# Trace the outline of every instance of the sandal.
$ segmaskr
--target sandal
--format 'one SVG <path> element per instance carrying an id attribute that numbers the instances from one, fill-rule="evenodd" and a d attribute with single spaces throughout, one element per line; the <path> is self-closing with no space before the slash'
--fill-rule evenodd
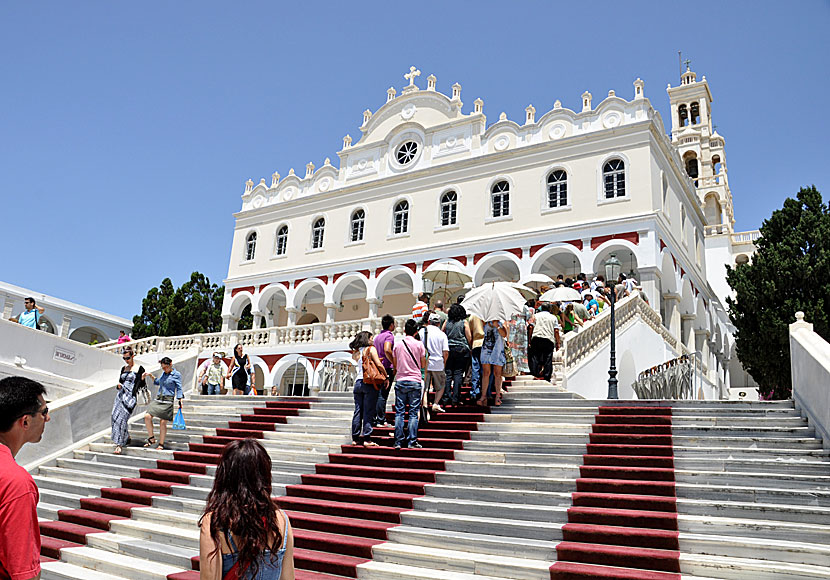
<path id="1" fill-rule="evenodd" d="M 501 406 L 502 402 L 502 401 L 501 397 L 497 397 L 494 404 L 496 406 Z"/>
<path id="2" fill-rule="evenodd" d="M 156 450 L 165 450 L 164 444 L 163 443 L 159 443 L 157 447 L 156 446 Z"/>
<path id="3" fill-rule="evenodd" d="M 122 448 L 120 445 L 116 445 L 114 450 L 114 454 L 118 455 L 122 454 Z"/>
<path id="4" fill-rule="evenodd" d="M 148 437 L 144 446 L 145 447 L 150 447 L 156 443 L 155 437 Z"/>
<path id="5" fill-rule="evenodd" d="M 380 446 L 376 443 L 371 441 L 367 441 L 363 443 L 363 447 L 366 448 L 372 447 L 376 447 Z"/>

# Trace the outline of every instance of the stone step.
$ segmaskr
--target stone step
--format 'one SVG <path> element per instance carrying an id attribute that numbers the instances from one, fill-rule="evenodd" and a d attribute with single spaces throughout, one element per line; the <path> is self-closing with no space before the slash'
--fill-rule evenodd
<path id="1" fill-rule="evenodd" d="M 442 571 L 474 574 L 477 578 L 483 576 L 523 580 L 550 580 L 550 561 L 511 557 L 503 555 L 498 556 L 470 551 L 462 551 L 387 542 L 373 547 L 373 562 L 390 563 L 410 567 L 419 567 L 429 571 L 430 578 L 433 571 Z M 475 548 L 471 545 L 467 548 Z"/>
<path id="2" fill-rule="evenodd" d="M 186 528 L 176 526 L 156 521 L 146 521 L 133 518 L 129 520 L 113 520 L 110 524 L 110 531 L 119 534 L 162 544 L 184 547 L 198 551 L 199 547 L 199 527 L 194 524 Z"/>
<path id="3" fill-rule="evenodd" d="M 133 580 L 166 580 L 168 575 L 183 572 L 186 568 L 157 562 L 137 557 L 120 554 L 114 558 L 112 552 L 86 546 L 65 549 L 61 551 L 62 561 L 77 566 L 90 569 L 105 574 L 110 574 L 110 577 L 121 577 Z M 89 578 L 82 575 L 80 578 Z"/>
<path id="4" fill-rule="evenodd" d="M 389 529 L 388 533 L 390 541 L 406 544 L 415 545 L 431 548 L 439 548 L 460 550 L 466 547 L 474 546 L 477 552 L 497 556 L 505 556 L 513 558 L 525 557 L 537 560 L 556 560 L 556 541 L 515 538 L 479 533 L 471 533 L 401 525 Z"/>
<path id="5" fill-rule="evenodd" d="M 165 542 L 152 541 L 146 538 L 111 532 L 110 533 L 92 534 L 88 537 L 87 546 L 115 554 L 138 558 L 156 563 L 169 565 L 188 570 L 192 565 L 191 558 L 199 555 L 198 547 L 185 547 Z"/>
<path id="6" fill-rule="evenodd" d="M 122 576 L 116 576 L 108 572 L 99 572 L 93 569 L 71 564 L 61 561 L 41 562 L 41 580 L 131 580 Z"/>
<path id="7" fill-rule="evenodd" d="M 422 580 L 427 577 L 433 580 L 504 580 L 504 578 L 451 571 L 433 570 L 412 566 L 405 566 L 388 562 L 370 561 L 358 567 L 358 577 L 362 580 Z M 549 572 L 547 578 L 550 578 Z"/>
<path id="8" fill-rule="evenodd" d="M 825 580 L 830 578 L 830 566 L 817 566 L 802 564 L 773 562 L 751 558 L 725 557 L 726 556 L 680 553 L 680 566 L 683 573 L 711 576 L 728 580 L 744 580 L 749 577 L 755 580 Z"/>

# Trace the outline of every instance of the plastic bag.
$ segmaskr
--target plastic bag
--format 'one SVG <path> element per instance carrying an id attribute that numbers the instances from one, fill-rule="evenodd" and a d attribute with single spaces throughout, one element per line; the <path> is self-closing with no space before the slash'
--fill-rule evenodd
<path id="1" fill-rule="evenodd" d="M 186 429 L 186 425 L 184 419 L 181 406 L 180 406 L 174 417 L 172 425 L 172 429 L 182 430 Z"/>

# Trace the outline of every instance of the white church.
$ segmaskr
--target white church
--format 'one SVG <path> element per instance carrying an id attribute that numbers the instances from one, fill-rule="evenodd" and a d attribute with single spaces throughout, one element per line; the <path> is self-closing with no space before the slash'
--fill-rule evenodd
<path id="1" fill-rule="evenodd" d="M 679 86 L 667 88 L 672 114 L 670 135 L 646 94 L 643 80 L 635 80 L 628 99 L 611 89 L 602 101 L 585 91 L 578 112 L 564 107 L 558 99 L 544 115 L 529 104 L 520 123 L 501 113 L 497 121 L 488 123 L 481 97 L 464 109 L 461 84 L 454 83 L 448 96 L 438 90 L 436 76 L 427 76 L 425 88 L 417 86 L 421 72 L 412 66 L 401 91 L 389 87 L 385 104 L 376 111 L 365 109 L 358 139 L 346 134 L 336 167 L 328 157 L 319 168 L 308 162 L 304 175 L 273 173 L 270 183 L 247 181 L 236 221 L 223 310 L 223 331 L 232 334 L 247 307 L 253 313 L 253 330 L 240 331 L 233 337 L 252 349 L 261 386 L 279 385 L 289 365 L 283 356 L 305 350 L 319 357 L 340 356 L 347 340 L 360 328 L 378 329 L 378 317 L 388 313 L 406 318 L 419 292 L 435 290 L 422 276 L 434 264 L 450 262 L 470 274 L 475 285 L 497 280 L 524 281 L 534 273 L 569 276 L 602 274 L 604 261 L 615 254 L 624 272 L 635 277 L 659 319 L 640 313 L 652 330 L 619 337 L 622 352 L 621 384 L 631 382 L 638 371 L 684 353 L 697 353 L 699 370 L 715 398 L 729 387 L 752 385 L 736 358 L 725 300 L 730 291 L 725 279 L 725 266 L 750 260 L 758 232 L 736 232 L 723 137 L 713 130 L 713 99 L 708 82 L 687 67 Z M 563 374 L 571 375 L 590 358 L 585 352 L 601 351 L 608 335 L 596 332 L 566 342 Z M 585 378 L 598 377 L 607 359 Z M 464 289 L 447 289 L 448 299 Z M 313 364 L 301 363 L 313 375 Z"/>

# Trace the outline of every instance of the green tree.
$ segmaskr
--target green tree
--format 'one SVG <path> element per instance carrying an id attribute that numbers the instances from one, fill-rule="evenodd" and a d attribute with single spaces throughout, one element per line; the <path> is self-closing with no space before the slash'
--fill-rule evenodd
<path id="1" fill-rule="evenodd" d="M 789 398 L 792 392 L 788 326 L 793 321 L 795 311 L 803 311 L 807 321 L 812 322 L 817 333 L 826 339 L 830 338 L 828 307 L 830 307 L 830 207 L 823 203 L 820 192 L 814 186 L 800 189 L 795 199 L 787 198 L 782 209 L 775 211 L 760 227 L 761 236 L 757 243 L 758 248 L 751 262 L 732 268 L 727 265 L 727 280 L 737 297 L 727 299 L 731 319 L 736 328 L 736 352 L 742 364 L 757 383 L 762 394 L 776 399 Z"/>
<path id="2" fill-rule="evenodd" d="M 142 302 L 142 313 L 133 317 L 133 338 L 140 338 L 151 336 L 170 336 L 221 331 L 221 310 L 225 287 L 212 284 L 206 276 L 198 272 L 193 272 L 189 280 L 176 290 L 169 278 L 165 278 L 159 288 L 152 288 Z"/>

